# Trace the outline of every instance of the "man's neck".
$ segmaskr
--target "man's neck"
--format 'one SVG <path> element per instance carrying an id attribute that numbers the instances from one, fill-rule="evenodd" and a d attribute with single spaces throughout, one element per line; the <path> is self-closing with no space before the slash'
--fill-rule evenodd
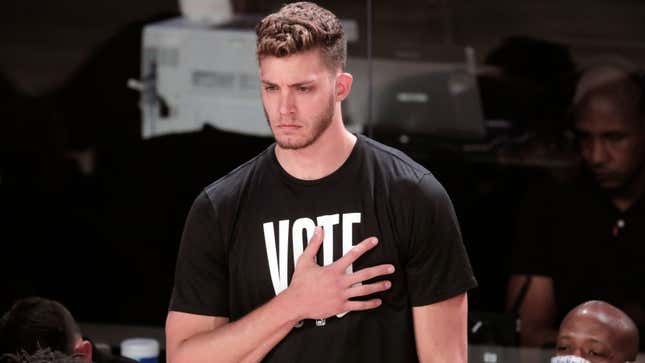
<path id="1" fill-rule="evenodd" d="M 284 170 L 293 177 L 303 180 L 315 180 L 323 178 L 329 175 L 342 166 L 351 153 L 356 141 L 356 136 L 350 133 L 344 126 L 342 122 L 333 122 L 325 132 L 312 144 L 304 148 L 294 150 L 281 148 L 276 144 L 275 153 L 278 161 Z"/>

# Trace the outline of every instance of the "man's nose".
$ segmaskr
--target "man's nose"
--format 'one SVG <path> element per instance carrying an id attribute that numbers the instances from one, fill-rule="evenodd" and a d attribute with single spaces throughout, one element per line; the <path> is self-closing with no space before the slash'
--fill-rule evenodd
<path id="1" fill-rule="evenodd" d="M 293 113 L 295 109 L 295 106 L 293 93 L 288 90 L 285 91 L 280 94 L 280 114 L 287 115 Z"/>
<path id="2" fill-rule="evenodd" d="M 604 140 L 591 140 L 587 146 L 585 152 L 586 153 L 585 157 L 591 165 L 599 165 L 604 164 L 607 160 L 608 153 L 607 152 L 607 147 L 603 141 Z"/>
<path id="3" fill-rule="evenodd" d="M 572 355 L 583 358 L 587 359 L 587 358 L 585 354 L 581 348 L 575 348 L 573 352 L 572 351 Z"/>

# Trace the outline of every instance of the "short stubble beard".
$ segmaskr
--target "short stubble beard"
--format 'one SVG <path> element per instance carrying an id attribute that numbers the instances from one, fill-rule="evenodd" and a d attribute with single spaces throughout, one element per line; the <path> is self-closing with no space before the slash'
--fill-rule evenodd
<path id="1" fill-rule="evenodd" d="M 334 116 L 335 100 L 333 96 L 332 96 L 327 108 L 312 122 L 312 131 L 308 138 L 301 141 L 289 142 L 286 140 L 279 140 L 273 131 L 266 108 L 264 108 L 265 117 L 277 143 L 280 148 L 288 150 L 296 150 L 305 148 L 316 142 L 320 137 L 329 127 L 332 123 L 333 117 Z"/>

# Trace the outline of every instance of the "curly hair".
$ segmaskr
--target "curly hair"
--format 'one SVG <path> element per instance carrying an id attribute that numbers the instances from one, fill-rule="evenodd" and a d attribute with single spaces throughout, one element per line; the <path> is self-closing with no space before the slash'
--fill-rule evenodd
<path id="1" fill-rule="evenodd" d="M 265 56 L 285 57 L 297 53 L 317 48 L 321 50 L 324 64 L 332 69 L 340 68 L 344 69 L 346 61 L 346 42 L 342 26 L 338 18 L 330 11 L 310 2 L 298 2 L 285 5 L 277 12 L 267 16 L 256 26 L 257 42 L 256 51 L 258 60 Z"/>

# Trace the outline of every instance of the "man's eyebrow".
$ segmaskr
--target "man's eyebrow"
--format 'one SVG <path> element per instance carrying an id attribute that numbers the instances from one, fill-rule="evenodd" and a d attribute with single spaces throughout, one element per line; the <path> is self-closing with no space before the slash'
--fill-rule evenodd
<path id="1" fill-rule="evenodd" d="M 311 79 L 312 80 L 307 80 L 290 84 L 287 86 L 292 88 L 296 87 L 299 87 L 309 85 L 315 82 L 315 80 Z M 262 79 L 261 78 L 261 83 L 271 86 L 276 86 L 278 85 L 268 80 Z"/>
<path id="2" fill-rule="evenodd" d="M 304 81 L 295 83 L 289 85 L 289 87 L 299 87 L 308 85 L 314 83 L 314 80 L 308 80 Z"/>

